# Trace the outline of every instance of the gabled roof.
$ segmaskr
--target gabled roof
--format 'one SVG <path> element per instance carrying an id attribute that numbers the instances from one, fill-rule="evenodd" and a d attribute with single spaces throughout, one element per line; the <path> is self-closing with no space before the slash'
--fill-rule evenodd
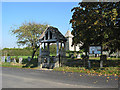
<path id="1" fill-rule="evenodd" d="M 45 33 L 47 30 L 49 26 L 45 29 L 45 30 L 41 35 L 39 39 L 42 39 L 44 37 Z"/>
<path id="2" fill-rule="evenodd" d="M 56 28 L 52 26 L 48 26 L 45 30 L 41 35 L 39 39 L 40 39 L 41 42 L 49 30 L 52 34 L 52 39 L 49 39 L 49 41 L 49 42 L 54 40 L 59 41 L 67 41 L 67 40 L 58 29 L 59 28 Z M 46 40 L 47 42 L 48 40 L 48 39 Z"/>

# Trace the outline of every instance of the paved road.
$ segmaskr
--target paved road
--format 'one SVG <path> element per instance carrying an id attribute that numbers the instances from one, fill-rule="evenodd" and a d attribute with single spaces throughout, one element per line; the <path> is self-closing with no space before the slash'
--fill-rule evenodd
<path id="1" fill-rule="evenodd" d="M 118 77 L 110 76 L 109 80 L 107 82 L 107 76 L 93 76 L 85 74 L 77 73 L 68 73 L 52 71 L 37 70 L 25 69 L 9 68 L 2 68 L 2 87 L 5 88 L 118 88 Z"/>

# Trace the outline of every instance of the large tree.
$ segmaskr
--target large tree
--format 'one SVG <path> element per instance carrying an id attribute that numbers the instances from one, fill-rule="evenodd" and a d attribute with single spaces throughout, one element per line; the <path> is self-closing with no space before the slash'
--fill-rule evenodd
<path id="1" fill-rule="evenodd" d="M 71 21 L 70 19 L 70 23 L 72 23 L 72 29 L 73 27 L 72 33 L 74 36 L 73 40 L 73 44 L 78 44 L 82 42 L 83 43 L 84 43 L 81 49 L 84 49 L 87 54 L 89 45 L 102 45 L 104 49 L 108 49 L 112 51 L 117 51 L 115 50 L 120 49 L 119 47 L 120 41 L 120 32 L 119 15 L 120 3 L 118 2 L 114 3 L 116 2 L 80 2 L 78 7 L 74 7 L 71 11 L 73 11 L 73 15 Z"/>
<path id="2" fill-rule="evenodd" d="M 19 45 L 25 45 L 32 48 L 33 51 L 32 56 L 32 60 L 33 58 L 35 54 L 35 53 L 39 47 L 39 38 L 43 31 L 46 29 L 47 25 L 48 24 L 43 24 L 32 22 L 27 22 L 29 23 L 26 22 L 24 23 L 20 26 L 16 28 L 17 27 L 13 27 L 11 31 L 12 31 L 12 33 L 16 35 L 17 39 L 18 39 L 17 42 Z"/>

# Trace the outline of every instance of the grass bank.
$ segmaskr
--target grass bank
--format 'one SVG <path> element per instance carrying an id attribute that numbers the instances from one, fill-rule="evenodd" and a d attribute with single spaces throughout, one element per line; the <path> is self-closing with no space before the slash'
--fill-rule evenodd
<path id="1" fill-rule="evenodd" d="M 0 67 L 7 67 L 18 68 L 22 68 L 34 69 L 38 69 L 38 67 L 35 67 L 31 68 L 30 66 L 28 67 L 22 67 L 26 65 L 25 64 L 13 63 L 12 62 L 10 63 L 7 62 L 3 63 L 0 62 Z"/>
<path id="2" fill-rule="evenodd" d="M 1 62 L 0 67 L 11 67 L 18 68 L 22 68 L 23 65 L 21 64 L 15 63 L 17 64 L 12 63 L 4 62 L 6 63 L 2 63 Z"/>

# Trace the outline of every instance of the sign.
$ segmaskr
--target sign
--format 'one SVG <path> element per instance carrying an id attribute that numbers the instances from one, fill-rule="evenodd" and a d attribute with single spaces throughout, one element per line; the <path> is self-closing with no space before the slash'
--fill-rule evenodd
<path id="1" fill-rule="evenodd" d="M 89 54 L 101 54 L 102 52 L 102 47 L 100 46 L 90 46 L 89 49 Z"/>

